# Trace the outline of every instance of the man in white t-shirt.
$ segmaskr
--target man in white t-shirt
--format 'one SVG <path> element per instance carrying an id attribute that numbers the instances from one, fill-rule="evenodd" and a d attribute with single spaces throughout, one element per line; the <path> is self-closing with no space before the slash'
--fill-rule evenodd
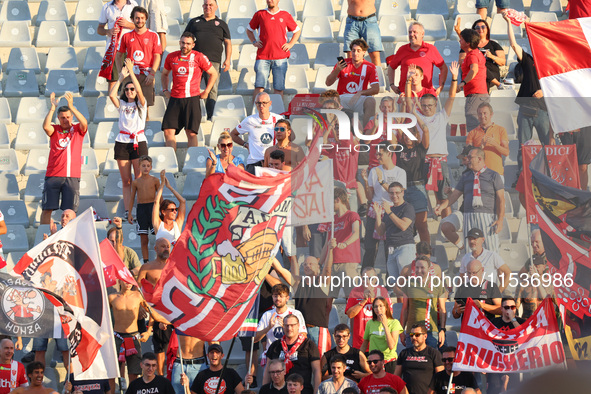
<path id="1" fill-rule="evenodd" d="M 374 201 L 380 204 L 384 201 L 391 203 L 388 191 L 389 185 L 393 182 L 398 182 L 406 187 L 407 181 L 406 172 L 401 168 L 396 166 L 393 161 L 394 153 L 388 149 L 376 151 L 376 156 L 380 165 L 371 169 L 368 176 L 365 171 L 361 173 L 364 181 L 364 186 L 370 208 L 367 215 L 366 230 L 364 243 L 365 247 L 365 252 L 362 267 L 373 267 L 380 240 L 384 240 L 386 238 L 378 236 L 374 231 L 375 227 L 375 212 L 372 206 Z"/>
<path id="2" fill-rule="evenodd" d="M 260 92 L 255 99 L 255 104 L 258 112 L 247 117 L 230 133 L 234 142 L 241 146 L 246 147 L 249 151 L 246 169 L 250 173 L 255 174 L 254 167 L 263 167 L 265 150 L 273 145 L 275 141 L 274 127 L 277 121 L 284 118 L 280 115 L 270 112 L 271 102 L 270 96 L 264 92 Z M 239 135 L 248 134 L 248 142 L 245 142 Z"/>

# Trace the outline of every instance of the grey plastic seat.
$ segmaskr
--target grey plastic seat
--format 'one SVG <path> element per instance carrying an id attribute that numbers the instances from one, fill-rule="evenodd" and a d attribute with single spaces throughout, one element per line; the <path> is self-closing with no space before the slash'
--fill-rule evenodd
<path id="1" fill-rule="evenodd" d="M 84 97 L 73 97 L 73 103 L 75 107 L 86 119 L 89 124 L 92 120 L 86 100 Z M 65 97 L 61 97 L 58 102 L 58 106 L 66 106 L 67 104 Z M 54 117 L 54 121 L 56 124 L 58 123 L 57 110 Z M 79 122 L 79 121 L 74 115 L 74 122 Z"/>
<path id="2" fill-rule="evenodd" d="M 494 40 L 508 40 L 507 29 L 507 23 L 504 19 L 501 14 L 495 14 L 492 21 L 490 38 Z M 513 29 L 516 39 L 522 38 L 522 30 L 520 26 L 511 25 Z"/>
<path id="3" fill-rule="evenodd" d="M 257 52 L 257 48 L 250 44 L 245 44 L 240 47 L 240 53 L 236 69 L 238 71 L 245 68 L 253 70 L 255 64 Z"/>
<path id="4" fill-rule="evenodd" d="M 443 15 L 427 14 L 417 15 L 417 20 L 425 26 L 425 33 L 424 40 L 428 41 L 432 41 L 445 40 L 447 37 L 447 31 L 445 21 Z"/>
<path id="5" fill-rule="evenodd" d="M 40 97 L 23 97 L 20 101 L 18 106 L 16 115 L 15 119 L 15 123 L 19 124 L 32 121 L 43 121 L 49 109 L 46 98 Z"/>
<path id="6" fill-rule="evenodd" d="M 6 123 L 0 123 L 0 149 L 6 149 L 10 148 L 10 142 L 11 142 L 6 125 L 6 124 L 10 124 L 10 122 Z"/>
<path id="7" fill-rule="evenodd" d="M 279 114 L 285 112 L 285 107 L 283 101 L 282 96 L 278 94 L 269 94 L 269 95 L 271 102 L 269 109 L 271 112 Z M 252 110 L 251 110 L 250 114 L 256 113 L 256 104 L 253 104 Z"/>
<path id="8" fill-rule="evenodd" d="M 176 42 L 180 41 L 180 37 L 182 33 L 181 27 L 177 21 L 173 21 L 169 22 L 167 33 L 167 42 Z"/>
<path id="9" fill-rule="evenodd" d="M 176 20 L 179 24 L 182 23 L 184 19 L 179 0 L 166 0 L 164 3 L 164 10 L 169 20 Z"/>
<path id="10" fill-rule="evenodd" d="M 105 44 L 105 38 L 97 33 L 98 24 L 95 19 L 94 21 L 81 21 L 77 24 L 73 41 L 73 47 L 97 47 Z"/>
<path id="11" fill-rule="evenodd" d="M 119 121 L 119 111 L 107 96 L 98 97 L 95 109 L 94 120 L 95 123 L 98 123 L 106 121 Z"/>
<path id="12" fill-rule="evenodd" d="M 47 73 L 51 70 L 67 70 L 78 71 L 78 63 L 75 50 L 73 47 L 68 47 L 64 48 L 50 48 L 49 52 L 48 52 L 45 70 Z"/>
<path id="13" fill-rule="evenodd" d="M 213 120 L 220 118 L 232 117 L 237 118 L 243 119 L 246 115 L 246 110 L 243 98 L 239 95 L 227 95 L 225 96 L 219 96 L 216 102 L 213 115 Z"/>
<path id="14" fill-rule="evenodd" d="M 149 110 L 149 116 L 150 120 L 158 121 L 162 122 L 163 118 L 166 108 L 166 103 L 163 96 L 159 96 L 157 95 L 154 100 L 154 104 Z"/>
<path id="15" fill-rule="evenodd" d="M 79 87 L 76 78 L 76 72 L 72 70 L 50 70 L 48 73 L 45 95 L 48 98 L 52 92 L 58 95 L 63 95 L 67 92 L 71 92 L 75 94 L 79 94 Z"/>
<path id="16" fill-rule="evenodd" d="M 330 21 L 335 21 L 335 16 L 334 9 L 331 0 L 306 0 L 302 13 L 302 19 L 305 21 L 306 18 L 311 17 L 321 16 L 328 17 Z"/>
<path id="17" fill-rule="evenodd" d="M 385 15 L 380 17 L 379 24 L 379 28 L 382 35 L 382 42 L 408 42 L 408 31 L 406 19 L 404 15 Z"/>
<path id="18" fill-rule="evenodd" d="M 46 0 L 40 2 L 39 8 L 36 19 L 36 25 L 39 26 L 41 22 L 46 21 L 63 21 L 67 24 L 69 24 L 69 19 L 67 9 L 63 0 Z"/>
<path id="19" fill-rule="evenodd" d="M 217 146 L 218 140 L 221 133 L 225 131 L 229 133 L 240 123 L 240 119 L 236 118 L 226 117 L 228 118 L 221 118 L 214 121 L 212 127 L 210 136 L 207 145 L 211 147 Z"/>
<path id="20" fill-rule="evenodd" d="M 87 75 L 82 94 L 85 97 L 97 97 L 101 95 L 101 93 L 108 93 L 108 89 L 109 83 L 105 78 L 99 76 L 99 70 L 91 70 Z"/>
<path id="21" fill-rule="evenodd" d="M 119 173 L 117 162 L 114 158 L 114 149 L 112 146 L 108 151 L 106 157 L 103 170 L 101 175 L 107 175 L 111 173 Z"/>
<path id="22" fill-rule="evenodd" d="M 50 235 L 50 225 L 46 224 L 41 225 L 36 222 L 38 225 L 33 245 L 34 247 L 43 241 L 44 234 Z M 60 222 L 59 216 L 55 214 L 58 213 L 62 211 L 54 211 L 52 215 L 52 218 L 58 223 L 57 228 L 58 230 L 61 229 L 61 225 L 59 225 L 59 220 Z"/>
<path id="23" fill-rule="evenodd" d="M 66 22 L 62 21 L 43 21 L 40 25 L 37 31 L 36 46 L 39 47 L 68 47 L 70 43 L 70 39 Z"/>
<path id="24" fill-rule="evenodd" d="M 3 97 L 0 97 L 0 124 L 5 124 L 3 125 L 10 124 L 12 121 L 12 117 L 10 107 L 7 99 Z M 8 141 L 4 139 L 4 133 L 0 138 L 0 147 Z M 6 126 L 4 126 L 2 133 L 6 132 Z"/>
<path id="25" fill-rule="evenodd" d="M 12 252 L 6 254 L 6 264 L 7 264 L 5 268 L 6 272 L 10 272 L 22 257 L 24 256 L 25 252 Z"/>
<path id="26" fill-rule="evenodd" d="M 98 184 L 96 178 L 92 173 L 86 172 L 82 172 L 80 180 L 80 198 L 84 199 L 88 198 L 95 199 L 99 197 L 99 193 Z"/>
<path id="27" fill-rule="evenodd" d="M 297 14 L 295 5 L 293 0 L 282 0 L 281 3 L 281 9 L 288 12 L 297 22 Z"/>
<path id="28" fill-rule="evenodd" d="M 318 45 L 318 48 L 314 62 L 314 69 L 317 70 L 322 67 L 329 67 L 333 68 L 337 61 L 337 56 L 343 56 L 344 58 L 344 53 L 342 51 L 342 45 L 335 43 L 322 43 Z"/>
<path id="29" fill-rule="evenodd" d="M 347 16 L 346 18 L 346 10 L 344 15 L 343 12 L 344 12 L 341 8 L 341 15 L 339 29 L 336 40 L 340 43 L 344 43 L 344 36 L 346 25 Z M 347 2 L 344 2 L 345 6 L 347 5 Z"/>
<path id="30" fill-rule="evenodd" d="M 119 201 L 123 197 L 122 190 L 123 185 L 122 183 L 121 176 L 119 172 L 115 173 L 110 173 L 108 174 L 105 186 L 103 193 L 103 198 L 105 201 L 114 202 Z"/>
<path id="31" fill-rule="evenodd" d="M 89 173 L 94 175 L 95 177 L 99 175 L 99 170 L 98 161 L 94 149 L 90 148 L 83 148 L 81 153 L 82 157 L 82 164 L 81 169 L 82 173 Z"/>
<path id="32" fill-rule="evenodd" d="M 329 18 L 325 16 L 314 17 L 316 16 L 310 16 L 304 20 L 302 27 L 302 32 L 299 40 L 302 43 L 310 43 L 333 42 L 333 33 Z"/>
<path id="33" fill-rule="evenodd" d="M 118 127 L 118 121 L 105 121 L 99 123 L 94 137 L 93 144 L 93 149 L 109 149 L 113 147 L 115 142 L 116 137 L 119 132 Z"/>
<path id="34" fill-rule="evenodd" d="M 171 147 L 149 147 L 149 155 L 153 160 L 153 168 L 152 173 L 159 174 L 163 169 L 167 172 L 175 173 L 179 171 L 177 158 L 174 149 Z"/>
<path id="35" fill-rule="evenodd" d="M 408 0 L 402 0 L 398 1 L 381 1 L 378 7 L 376 3 L 378 10 L 378 14 L 380 18 L 391 15 L 400 15 L 405 17 L 405 19 L 410 19 L 411 15 L 410 5 Z M 341 13 L 341 18 L 343 15 Z"/>
<path id="36" fill-rule="evenodd" d="M 31 37 L 29 29 L 30 21 L 29 23 L 22 21 L 8 21 L 4 22 L 0 31 L 0 47 L 31 47 Z"/>
<path id="37" fill-rule="evenodd" d="M 560 0 L 532 0 L 529 11 L 530 15 L 534 12 L 551 12 L 558 16 L 561 16 L 563 12 L 562 6 Z"/>
<path id="38" fill-rule="evenodd" d="M 79 0 L 76 9 L 74 16 L 74 24 L 77 25 L 82 21 L 94 21 L 96 22 L 99 18 L 103 4 L 101 0 Z"/>
<path id="39" fill-rule="evenodd" d="M 481 19 L 478 13 L 471 13 L 469 14 L 460 14 L 455 17 L 453 24 L 455 26 L 457 23 L 458 18 L 460 18 L 461 19 L 460 26 L 461 29 L 471 29 L 472 25 L 478 20 Z M 454 31 L 450 37 L 450 40 L 457 39 L 459 39 Z"/>
<path id="40" fill-rule="evenodd" d="M 4 220 L 7 225 L 21 225 L 25 227 L 29 227 L 30 223 L 26 205 L 24 201 L 16 200 L 10 201 L 0 201 L 0 210 L 4 216 Z"/>
<path id="41" fill-rule="evenodd" d="M 226 21 L 235 18 L 242 18 L 246 17 L 251 18 L 256 13 L 258 9 L 255 0 L 230 0 L 226 17 Z"/>
<path id="42" fill-rule="evenodd" d="M 164 146 L 164 140 L 163 133 L 161 130 L 161 121 L 154 120 L 146 121 L 146 125 L 144 131 L 144 135 L 146 138 L 149 146 L 153 147 L 160 146 Z M 162 133 L 162 142 L 159 142 L 156 136 L 160 134 L 158 133 Z M 177 147 L 179 147 L 178 144 L 179 137 L 184 134 L 186 138 L 186 133 L 182 132 L 177 137 Z"/>
<path id="43" fill-rule="evenodd" d="M 218 94 L 225 95 L 232 95 L 233 93 L 233 87 L 231 78 L 229 70 L 227 71 L 222 71 L 220 77 L 220 81 L 218 87 Z M 204 115 L 207 113 L 202 109 L 202 114 Z M 203 101 L 201 101 L 202 103 L 203 105 Z"/>
<path id="44" fill-rule="evenodd" d="M 242 95 L 246 95 L 251 94 L 255 87 L 256 73 L 253 68 L 244 68 L 241 69 L 236 88 L 236 93 Z M 269 81 L 267 80 L 264 87 L 266 89 L 269 85 Z"/>
<path id="45" fill-rule="evenodd" d="M 455 4 L 453 16 L 457 16 L 459 14 L 470 14 L 477 13 L 476 6 L 476 1 L 474 0 L 457 0 Z"/>
<path id="46" fill-rule="evenodd" d="M 441 15 L 447 20 L 449 16 L 449 8 L 446 0 L 419 0 L 417 7 L 416 15 L 430 14 Z"/>
<path id="47" fill-rule="evenodd" d="M 45 173 L 39 173 L 37 174 L 33 174 L 28 177 L 25 189 L 24 197 L 24 201 L 39 201 L 42 199 L 42 195 L 43 187 L 44 183 Z"/>
<path id="48" fill-rule="evenodd" d="M 14 70 L 9 72 L 6 78 L 6 86 L 4 92 L 4 96 L 9 97 L 35 97 L 39 96 L 39 88 L 36 76 L 34 71 L 28 70 L 18 71 Z"/>
<path id="49" fill-rule="evenodd" d="M 338 83 L 336 82 L 329 86 L 326 85 L 326 80 L 327 76 L 332 72 L 333 67 L 320 67 L 317 72 L 315 81 L 314 86 L 312 89 L 312 93 L 321 93 L 327 90 L 332 89 L 336 89 Z"/>
<path id="50" fill-rule="evenodd" d="M 101 47 L 89 47 L 87 50 L 82 70 L 84 73 L 88 73 L 92 70 L 100 70 L 102 63 L 103 58 L 105 54 L 105 47 L 104 45 Z"/>
<path id="51" fill-rule="evenodd" d="M 15 150 L 21 150 L 42 149 L 49 148 L 49 138 L 43 129 L 43 125 L 39 121 L 34 123 L 22 123 L 19 125 L 14 145 Z"/>
<path id="52" fill-rule="evenodd" d="M 227 22 L 231 37 L 231 41 L 233 45 L 248 44 L 250 43 L 246 31 L 250 21 L 250 18 L 233 18 L 231 19 L 227 19 Z"/>
<path id="53" fill-rule="evenodd" d="M 295 44 L 290 50 L 290 57 L 288 58 L 288 62 L 290 67 L 302 67 L 306 69 L 310 68 L 310 61 L 308 53 L 305 44 Z"/>
<path id="54" fill-rule="evenodd" d="M 28 238 L 26 232 L 25 227 L 21 225 L 7 225 L 7 233 L 0 236 L 3 246 L 3 253 L 20 252 L 27 252 L 29 249 Z"/>
<path id="55" fill-rule="evenodd" d="M 28 2 L 12 0 L 8 0 L 3 2 L 0 11 L 0 23 L 4 23 L 8 21 L 21 21 L 26 23 L 30 26 L 31 18 L 31 13 L 29 9 Z"/>
<path id="56" fill-rule="evenodd" d="M 193 172 L 199 172 L 205 175 L 206 165 L 206 161 L 209 156 L 209 149 L 206 147 L 189 147 L 187 150 L 183 168 L 183 173 L 186 174 Z"/>
<path id="57" fill-rule="evenodd" d="M 45 173 L 48 163 L 49 153 L 49 149 L 31 149 L 28 154 L 25 165 L 23 169 L 23 174 L 26 175 Z"/>
<path id="58" fill-rule="evenodd" d="M 18 161 L 15 149 L 0 149 L 0 173 L 5 174 L 12 174 L 16 175 L 19 174 L 19 166 Z"/>
<path id="59" fill-rule="evenodd" d="M 309 82 L 307 76 L 306 69 L 299 67 L 290 67 L 287 71 L 285 78 L 285 88 L 284 92 L 287 94 L 302 94 L 309 93 Z"/>
<path id="60" fill-rule="evenodd" d="M 15 174 L 3 173 L 0 176 L 0 194 L 3 200 L 20 200 L 20 192 L 17 180 Z"/>
<path id="61" fill-rule="evenodd" d="M 124 222 L 122 225 L 122 230 L 124 238 L 123 239 L 123 245 L 134 249 L 141 249 L 141 243 L 140 236 L 137 232 L 137 227 L 135 224 L 131 224 Z"/>
<path id="62" fill-rule="evenodd" d="M 457 40 L 448 40 L 444 41 L 436 41 L 434 44 L 437 49 L 444 60 L 446 64 L 449 64 L 453 61 L 457 61 L 460 50 L 460 46 Z"/>
<path id="63" fill-rule="evenodd" d="M 204 174 L 200 172 L 194 172 L 187 174 L 185 181 L 185 186 L 182 195 L 185 199 L 190 200 L 197 200 L 200 190 L 202 184 L 205 178 Z"/>
<path id="64" fill-rule="evenodd" d="M 233 154 L 236 157 L 240 157 L 245 164 L 249 155 L 249 153 L 247 149 L 243 147 L 239 146 L 234 146 L 232 155 Z"/>
<path id="65" fill-rule="evenodd" d="M 15 70 L 19 71 L 24 70 L 30 70 L 36 73 L 40 73 L 41 71 L 39 59 L 35 48 L 13 48 L 10 52 L 7 64 L 6 65 L 6 72 L 9 72 Z"/>
<path id="66" fill-rule="evenodd" d="M 110 218 L 109 211 L 104 200 L 99 198 L 85 198 L 81 199 L 78 207 L 77 213 L 80 214 L 87 210 L 88 208 L 92 207 L 94 211 L 99 218 L 106 219 Z M 100 227 L 106 227 L 104 226 L 99 226 L 104 222 L 98 221 L 94 223 L 98 231 Z M 106 238 L 106 228 L 104 228 L 104 234 L 103 239 Z M 101 240 L 99 235 L 99 237 L 99 243 Z"/>
<path id="67" fill-rule="evenodd" d="M 552 12 L 531 12 L 530 10 L 530 17 L 531 15 L 530 21 L 533 22 L 557 22 L 558 20 L 556 13 Z"/>

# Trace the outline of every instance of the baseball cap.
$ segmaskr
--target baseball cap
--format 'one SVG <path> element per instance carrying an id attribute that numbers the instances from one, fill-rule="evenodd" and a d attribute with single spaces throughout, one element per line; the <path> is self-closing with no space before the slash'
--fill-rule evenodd
<path id="1" fill-rule="evenodd" d="M 214 350 L 219 352 L 223 354 L 223 349 L 221 345 L 219 344 L 211 344 L 208 348 L 208 353 Z"/>
<path id="2" fill-rule="evenodd" d="M 477 228 L 473 228 L 471 229 L 470 229 L 467 235 L 468 238 L 483 238 L 484 236 L 483 231 Z"/>
<path id="3" fill-rule="evenodd" d="M 457 157 L 459 159 L 463 158 L 461 157 L 467 156 L 472 149 L 474 149 L 474 146 L 470 145 L 466 145 L 462 151 Z"/>

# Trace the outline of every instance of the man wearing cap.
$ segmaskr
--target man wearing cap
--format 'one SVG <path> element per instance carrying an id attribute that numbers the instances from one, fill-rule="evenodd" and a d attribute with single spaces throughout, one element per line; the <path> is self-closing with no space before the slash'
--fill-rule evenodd
<path id="1" fill-rule="evenodd" d="M 209 368 L 205 369 L 198 373 L 194 381 L 190 383 L 185 375 L 181 375 L 181 384 L 186 385 L 190 385 L 191 394 L 209 394 L 212 388 L 217 387 L 223 366 L 222 361 L 224 354 L 221 345 L 217 344 L 211 344 L 208 349 L 207 357 L 209 361 Z M 241 378 L 235 370 L 231 368 L 225 368 L 220 387 L 219 394 L 241 394 L 244 389 Z"/>
<path id="2" fill-rule="evenodd" d="M 474 227 L 470 229 L 467 235 L 470 252 L 465 254 L 461 261 L 460 274 L 465 274 L 469 263 L 474 260 L 478 260 L 482 265 L 484 272 L 484 279 L 489 280 L 497 285 L 502 293 L 508 284 L 511 272 L 508 266 L 497 252 L 488 250 L 483 247 L 485 241 L 484 234 L 479 228 Z"/>
<path id="3" fill-rule="evenodd" d="M 463 216 L 464 236 L 467 237 L 466 231 L 476 227 L 481 230 L 486 241 L 486 247 L 492 251 L 499 251 L 499 240 L 498 235 L 502 229 L 505 212 L 504 184 L 501 175 L 485 166 L 485 152 L 480 148 L 473 148 L 468 155 L 470 171 L 463 174 L 455 187 L 448 196 L 448 200 L 443 202 L 439 207 L 434 210 L 436 215 L 440 215 L 445 208 L 458 200 L 460 196 L 464 195 L 464 212 Z"/>

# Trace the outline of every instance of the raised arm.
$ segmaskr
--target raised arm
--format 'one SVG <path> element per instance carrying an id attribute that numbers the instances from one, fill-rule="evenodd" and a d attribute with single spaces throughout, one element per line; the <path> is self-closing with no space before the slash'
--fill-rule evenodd
<path id="1" fill-rule="evenodd" d="M 448 99 L 447 99 L 445 103 L 444 108 L 448 117 L 450 116 L 453 108 L 453 105 L 457 91 L 458 81 L 457 81 L 459 70 L 459 64 L 457 61 L 453 61 L 449 67 L 449 70 L 452 76 Z"/>
<path id="2" fill-rule="evenodd" d="M 124 64 L 124 68 L 126 68 L 129 75 L 136 91 L 138 99 L 141 105 L 141 106 L 145 106 L 146 102 L 145 98 L 143 94 L 142 88 L 139 81 L 136 76 L 133 70 L 134 63 L 133 62 L 130 58 L 126 58 Z"/>
<path id="3" fill-rule="evenodd" d="M 73 100 L 73 94 L 70 92 L 66 92 L 65 97 L 66 100 L 69 108 L 74 116 L 78 119 L 80 126 L 81 131 L 84 133 L 88 130 L 88 124 L 87 120 L 79 111 L 74 105 Z"/>
<path id="4" fill-rule="evenodd" d="M 166 182 L 162 181 L 159 188 L 158 189 L 155 197 L 152 215 L 152 219 L 153 227 L 156 229 L 158 229 L 161 223 L 160 214 L 160 205 L 162 197 L 164 186 L 165 188 L 165 183 Z"/>
<path id="5" fill-rule="evenodd" d="M 505 11 L 501 14 L 507 23 L 507 32 L 509 39 L 509 43 L 511 47 L 514 51 L 518 60 L 520 61 L 522 60 L 523 52 L 522 47 L 518 44 L 517 44 L 512 26 L 512 23 L 509 18 L 508 15 L 507 11 Z"/>
<path id="6" fill-rule="evenodd" d="M 52 124 L 52 119 L 56 109 L 58 105 L 58 102 L 55 97 L 55 93 L 52 92 L 50 95 L 50 101 L 51 105 L 50 109 L 45 118 L 43 124 L 43 128 L 45 132 L 50 138 L 54 131 Z"/>

